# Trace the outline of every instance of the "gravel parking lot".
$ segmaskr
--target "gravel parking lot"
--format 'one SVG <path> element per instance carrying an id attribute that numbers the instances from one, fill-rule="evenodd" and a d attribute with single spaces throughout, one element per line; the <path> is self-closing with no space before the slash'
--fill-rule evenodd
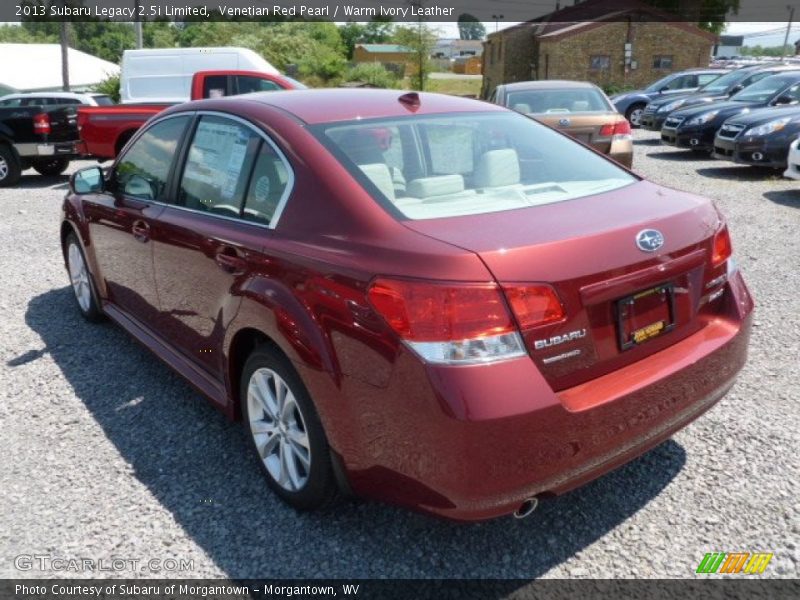
<path id="1" fill-rule="evenodd" d="M 120 576 L 263 577 L 439 577 L 446 578 L 627 577 L 690 578 L 705 552 L 766 551 L 775 555 L 764 576 L 798 578 L 800 423 L 800 256 L 797 245 L 800 228 L 800 184 L 767 172 L 706 159 L 659 145 L 656 133 L 636 132 L 635 170 L 657 182 L 713 197 L 729 219 L 735 252 L 757 302 L 757 311 L 749 363 L 732 392 L 708 414 L 644 457 L 567 496 L 546 502 L 526 521 L 509 518 L 478 524 L 455 524 L 377 504 L 349 502 L 320 513 L 298 515 L 269 493 L 238 424 L 230 423 L 176 375 L 114 325 L 85 324 L 73 304 L 58 245 L 59 212 L 67 178 L 41 178 L 29 172 L 18 187 L 0 191 L 3 289 L 0 301 L 0 577 L 67 576 L 75 573 L 15 569 L 16 556 L 39 554 L 70 558 L 193 560 L 193 570 L 184 574 L 139 567 L 120 571 Z"/>

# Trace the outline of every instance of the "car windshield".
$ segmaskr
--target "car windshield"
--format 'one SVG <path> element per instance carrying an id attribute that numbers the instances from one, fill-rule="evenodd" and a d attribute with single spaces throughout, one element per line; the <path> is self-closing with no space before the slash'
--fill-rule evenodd
<path id="1" fill-rule="evenodd" d="M 676 74 L 670 74 L 658 80 L 647 87 L 644 91 L 649 93 L 656 92 L 660 90 L 669 84 L 669 82 L 677 76 Z"/>
<path id="2" fill-rule="evenodd" d="M 580 88 L 576 89 L 541 89 L 515 90 L 507 93 L 506 106 L 518 112 L 529 114 L 590 112 L 603 112 L 614 111 L 601 92 L 592 88 Z"/>
<path id="3" fill-rule="evenodd" d="M 466 113 L 414 116 L 399 118 L 315 125 L 311 130 L 376 200 L 399 218 L 430 219 L 503 211 L 555 203 L 609 191 L 634 183 L 637 179 L 625 170 L 569 138 L 531 119 L 515 113 L 505 111 L 501 113 Z"/>
<path id="4" fill-rule="evenodd" d="M 730 88 L 751 74 L 752 71 L 748 70 L 736 70 L 715 79 L 699 89 L 697 93 L 703 93 L 718 94 L 724 93 Z"/>
<path id="5" fill-rule="evenodd" d="M 731 97 L 731 100 L 741 102 L 748 102 L 765 103 L 787 86 L 787 82 L 784 78 L 780 77 L 768 77 L 757 82 L 748 87 Z"/>

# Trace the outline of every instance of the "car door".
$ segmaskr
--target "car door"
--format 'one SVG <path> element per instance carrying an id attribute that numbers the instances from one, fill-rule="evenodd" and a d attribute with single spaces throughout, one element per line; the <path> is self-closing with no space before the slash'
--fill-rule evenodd
<path id="1" fill-rule="evenodd" d="M 156 283 L 161 305 L 160 330 L 175 348 L 211 374 L 218 375 L 222 367 L 220 351 L 225 330 L 238 311 L 242 287 L 253 272 L 263 267 L 261 251 L 289 190 L 292 177 L 288 163 L 275 145 L 253 126 L 239 119 L 218 114 L 203 114 L 199 119 L 183 160 L 184 165 L 176 186 L 174 201 L 158 218 L 154 258 Z"/>
<path id="2" fill-rule="evenodd" d="M 108 192 L 91 196 L 83 204 L 100 277 L 104 280 L 109 301 L 126 313 L 152 328 L 158 315 L 159 306 L 153 269 L 152 223 L 163 209 L 174 156 L 191 117 L 182 115 L 163 119 L 148 127 L 118 160 L 109 174 Z"/>

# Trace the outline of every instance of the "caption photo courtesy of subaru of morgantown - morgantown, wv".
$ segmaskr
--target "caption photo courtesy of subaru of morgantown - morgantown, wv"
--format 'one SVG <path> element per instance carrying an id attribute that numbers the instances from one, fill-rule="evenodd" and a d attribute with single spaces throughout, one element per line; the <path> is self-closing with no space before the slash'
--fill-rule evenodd
<path id="1" fill-rule="evenodd" d="M 0 379 L 0 598 L 23 600 L 259 599 L 301 597 L 517 599 L 538 598 L 798 598 L 800 435 L 800 7 L 782 0 L 373 1 L 15 0 L 0 6 L 0 220 L 4 244 Z"/>

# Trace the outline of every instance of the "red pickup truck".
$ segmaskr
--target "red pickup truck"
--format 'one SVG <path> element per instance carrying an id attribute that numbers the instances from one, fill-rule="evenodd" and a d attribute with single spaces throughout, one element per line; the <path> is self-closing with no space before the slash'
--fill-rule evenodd
<path id="1" fill-rule="evenodd" d="M 113 159 L 143 124 L 153 116 L 172 105 L 160 102 L 159 104 L 128 104 L 79 108 L 77 120 L 80 139 L 77 150 L 82 156 L 102 159 Z M 225 70 L 227 71 L 204 71 L 195 73 L 192 80 L 190 100 L 267 91 L 289 90 L 303 88 L 302 84 L 287 77 L 259 72 Z"/>

